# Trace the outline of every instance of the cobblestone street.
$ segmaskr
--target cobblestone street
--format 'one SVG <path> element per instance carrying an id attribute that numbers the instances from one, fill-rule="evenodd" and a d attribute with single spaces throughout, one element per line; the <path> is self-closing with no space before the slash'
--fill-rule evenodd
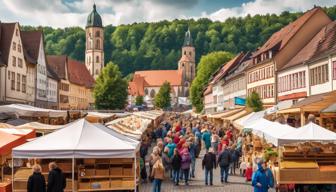
<path id="1" fill-rule="evenodd" d="M 189 191 L 198 192 L 235 192 L 250 192 L 254 190 L 250 183 L 245 182 L 244 178 L 239 176 L 235 176 L 229 175 L 229 184 L 221 184 L 220 179 L 220 172 L 218 167 L 214 172 L 214 186 L 206 186 L 204 180 L 204 173 L 201 166 L 201 162 L 203 157 L 204 149 L 197 160 L 196 165 L 195 177 L 189 182 L 189 186 L 185 186 L 182 181 L 179 186 L 175 186 L 171 181 L 165 180 L 162 184 L 162 192 L 182 191 L 185 192 Z M 151 183 L 146 183 L 141 185 L 140 192 L 150 192 L 152 188 Z M 239 174 L 239 170 L 235 172 Z"/>

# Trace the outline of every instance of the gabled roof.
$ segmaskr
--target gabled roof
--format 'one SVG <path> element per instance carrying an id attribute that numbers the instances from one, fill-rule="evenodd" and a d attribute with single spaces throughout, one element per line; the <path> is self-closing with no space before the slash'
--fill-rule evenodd
<path id="1" fill-rule="evenodd" d="M 28 62 L 33 64 L 37 64 L 38 57 L 39 53 L 41 40 L 43 36 L 41 31 L 21 31 L 21 35 L 22 39 L 24 54 L 25 57 Z"/>
<path id="2" fill-rule="evenodd" d="M 226 63 L 224 64 L 213 74 L 211 80 L 210 78 L 210 83 L 212 84 L 216 83 L 223 78 L 226 73 L 234 66 L 239 63 L 241 59 L 244 55 L 244 54 L 245 53 L 241 52 L 232 59 Z"/>
<path id="3" fill-rule="evenodd" d="M 46 66 L 47 72 L 47 77 L 48 77 L 57 81 L 59 81 L 59 79 L 57 75 L 49 65 Z"/>
<path id="4" fill-rule="evenodd" d="M 130 81 L 128 85 L 128 89 L 129 95 L 136 96 L 143 96 L 145 95 L 144 90 L 144 86 L 147 85 L 147 82 L 146 82 L 144 77 L 138 74 L 135 74 L 133 77 L 132 81 Z"/>
<path id="5" fill-rule="evenodd" d="M 166 81 L 168 81 L 169 82 L 171 86 L 178 86 L 182 85 L 182 71 L 180 70 L 150 70 L 146 71 L 137 71 L 136 70 L 135 75 L 138 75 L 143 76 L 147 84 L 145 85 L 154 87 L 156 86 L 160 86 Z"/>
<path id="6" fill-rule="evenodd" d="M 79 85 L 84 86 L 88 88 L 93 88 L 95 82 L 93 78 L 90 74 L 84 63 L 68 58 L 67 68 L 68 74 L 68 78 L 70 82 Z"/>
<path id="7" fill-rule="evenodd" d="M 319 11 L 323 11 L 320 7 L 316 7 L 312 9 L 303 14 L 303 15 L 293 22 L 284 27 L 280 30 L 272 35 L 262 47 L 253 54 L 253 57 L 255 57 L 266 51 L 274 49 L 281 50 L 289 41 L 301 28 L 313 15 Z"/>
<path id="8" fill-rule="evenodd" d="M 228 71 L 226 77 L 225 75 L 225 79 L 226 81 L 231 79 L 243 73 L 245 69 L 251 65 L 252 64 L 251 53 L 252 52 L 247 52 L 241 59 L 238 64 L 233 67 L 229 70 Z"/>
<path id="9" fill-rule="evenodd" d="M 67 79 L 66 75 L 66 71 L 65 69 L 67 60 L 67 56 L 64 55 L 60 56 L 52 55 L 48 55 L 47 58 L 47 66 L 48 66 L 54 71 L 58 78 L 59 79 Z"/>
<path id="10" fill-rule="evenodd" d="M 16 23 L 0 23 L 1 36 L 0 39 L 0 59 L 3 64 L 7 65 L 8 63 L 8 59 L 11 46 L 12 39 L 14 34 L 14 31 Z"/>

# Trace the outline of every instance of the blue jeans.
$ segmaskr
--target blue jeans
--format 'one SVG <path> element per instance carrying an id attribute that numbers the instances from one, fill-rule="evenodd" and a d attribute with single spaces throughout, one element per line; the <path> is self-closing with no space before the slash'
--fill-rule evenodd
<path id="1" fill-rule="evenodd" d="M 178 184 L 179 182 L 180 177 L 179 179 L 180 174 L 180 170 L 178 168 L 177 170 L 173 170 L 173 180 L 175 184 Z"/>
<path id="2" fill-rule="evenodd" d="M 154 179 L 153 182 L 153 187 L 152 192 L 160 192 L 161 190 L 161 184 L 162 180 L 160 179 Z"/>
<path id="3" fill-rule="evenodd" d="M 194 177 L 195 173 L 195 168 L 196 160 L 197 159 L 193 158 L 191 160 L 191 176 Z"/>
<path id="4" fill-rule="evenodd" d="M 208 177 L 210 180 L 210 185 L 214 184 L 213 183 L 213 169 L 206 169 L 205 167 L 205 184 L 208 185 Z M 209 177 L 210 174 L 210 179 Z"/>
<path id="5" fill-rule="evenodd" d="M 230 166 L 220 166 L 221 180 L 222 183 L 223 181 L 226 182 L 228 181 L 229 169 Z"/>

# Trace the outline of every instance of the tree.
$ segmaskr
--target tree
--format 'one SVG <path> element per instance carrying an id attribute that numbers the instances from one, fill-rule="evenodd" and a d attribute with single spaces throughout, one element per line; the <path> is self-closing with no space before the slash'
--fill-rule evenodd
<path id="1" fill-rule="evenodd" d="M 101 73 L 98 77 L 95 84 L 94 91 L 95 105 L 97 109 L 123 109 L 125 106 L 128 94 L 127 91 L 127 81 L 123 79 L 119 67 L 111 62 L 109 62 L 103 69 Z"/>
<path id="2" fill-rule="evenodd" d="M 137 106 L 141 106 L 144 102 L 144 100 L 143 96 L 137 96 L 135 100 L 136 100 L 136 104 Z"/>
<path id="3" fill-rule="evenodd" d="M 170 94 L 171 92 L 171 88 L 170 83 L 166 81 L 162 86 L 161 86 L 159 91 L 155 97 L 154 102 L 155 102 L 155 106 L 162 109 L 166 109 L 170 107 L 171 105 L 171 98 Z"/>
<path id="4" fill-rule="evenodd" d="M 253 110 L 255 112 L 257 112 L 263 110 L 263 104 L 259 95 L 257 92 L 254 91 L 247 97 L 246 102 L 247 106 Z"/>
<path id="5" fill-rule="evenodd" d="M 203 91 L 207 84 L 211 76 L 220 66 L 224 64 L 232 58 L 234 56 L 230 53 L 222 51 L 218 52 L 213 52 L 207 55 L 203 56 L 202 57 L 197 67 L 197 73 L 195 78 L 192 83 L 190 91 L 190 97 L 192 105 L 195 107 L 197 112 L 201 112 L 203 109 Z"/>

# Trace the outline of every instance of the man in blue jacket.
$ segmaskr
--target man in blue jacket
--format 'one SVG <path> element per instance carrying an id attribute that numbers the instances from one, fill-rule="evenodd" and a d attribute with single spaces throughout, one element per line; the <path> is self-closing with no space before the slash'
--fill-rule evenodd
<path id="1" fill-rule="evenodd" d="M 203 133 L 202 138 L 203 139 L 205 146 L 206 150 L 206 154 L 208 152 L 210 147 L 211 147 L 211 134 L 209 130 L 207 130 Z"/>
<path id="2" fill-rule="evenodd" d="M 261 160 L 258 164 L 258 170 L 253 174 L 252 181 L 252 185 L 254 188 L 254 192 L 268 192 L 268 189 L 274 185 L 273 179 L 273 175 L 270 169 L 266 167 L 266 162 L 264 162 Z"/>

